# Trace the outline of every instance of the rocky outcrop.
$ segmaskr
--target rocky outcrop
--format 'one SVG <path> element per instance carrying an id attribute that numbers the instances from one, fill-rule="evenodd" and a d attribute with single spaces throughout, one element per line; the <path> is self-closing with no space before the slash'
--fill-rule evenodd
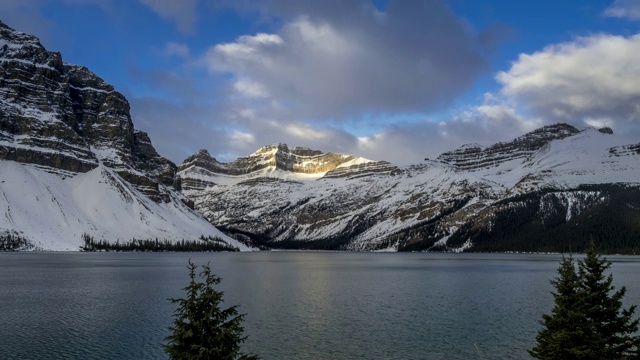
<path id="1" fill-rule="evenodd" d="M 370 161 L 368 162 L 363 162 L 345 166 L 340 166 L 329 171 L 324 176 L 324 178 L 358 177 L 372 175 L 381 174 L 396 175 L 401 171 L 394 165 L 385 161 Z"/>
<path id="2" fill-rule="evenodd" d="M 578 129 L 568 124 L 561 123 L 547 126 L 546 126 L 526 134 L 509 142 L 499 143 L 485 148 L 476 144 L 466 145 L 456 150 L 450 152 L 446 152 L 440 155 L 437 160 L 454 166 L 459 169 L 468 171 L 472 171 L 494 167 L 498 166 L 507 161 L 525 159 L 550 141 L 555 140 L 562 139 L 578 133 Z"/>
<path id="3" fill-rule="evenodd" d="M 101 163 L 115 170 L 139 189 L 157 200 L 165 199 L 160 184 L 172 185 L 176 167 L 173 163 L 159 155 L 153 147 L 147 134 L 134 129 L 129 110 L 129 104 L 125 97 L 99 77 L 84 67 L 63 63 L 60 53 L 47 51 L 35 37 L 13 30 L 0 21 L 0 159 L 35 164 L 53 169 L 83 173 L 95 168 Z"/>
<path id="4" fill-rule="evenodd" d="M 637 144 L 629 145 L 613 147 L 609 149 L 610 156 L 614 157 L 627 156 L 639 156 L 640 154 L 640 143 Z"/>

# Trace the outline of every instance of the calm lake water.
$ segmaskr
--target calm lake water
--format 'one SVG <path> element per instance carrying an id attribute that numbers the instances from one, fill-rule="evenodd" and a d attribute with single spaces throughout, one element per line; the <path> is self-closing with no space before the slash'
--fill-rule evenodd
<path id="1" fill-rule="evenodd" d="M 227 304 L 238 304 L 245 316 L 246 351 L 257 353 L 264 359 L 525 359 L 539 328 L 538 319 L 552 307 L 549 282 L 558 267 L 559 255 L 451 254 L 332 253 L 318 252 L 263 252 L 259 253 L 0 253 L 0 359 L 166 359 L 161 347 L 174 307 L 165 299 L 184 296 L 182 290 L 188 280 L 186 265 L 189 257 L 197 264 L 211 263 L 215 273 L 223 278 L 221 285 Z M 640 304 L 640 257 L 611 256 L 615 284 L 627 286 L 626 304 Z"/>

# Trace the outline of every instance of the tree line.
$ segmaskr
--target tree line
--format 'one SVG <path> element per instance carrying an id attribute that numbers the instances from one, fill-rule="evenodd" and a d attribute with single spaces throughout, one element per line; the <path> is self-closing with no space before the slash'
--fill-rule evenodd
<path id="1" fill-rule="evenodd" d="M 35 247 L 28 239 L 19 235 L 9 232 L 0 234 L 0 251 L 12 251 L 31 250 Z"/>
<path id="2" fill-rule="evenodd" d="M 640 191 L 614 185 L 600 186 L 582 187 L 578 190 L 597 190 L 605 200 L 592 201 L 579 213 L 566 220 L 567 207 L 553 196 L 546 196 L 548 211 L 541 213 L 541 205 L 545 194 L 553 195 L 554 191 L 541 191 L 522 195 L 518 197 L 506 200 L 499 204 L 490 226 L 468 222 L 452 235 L 447 242 L 447 246 L 454 247 L 460 246 L 469 239 L 474 243 L 469 252 L 500 252 L 511 251 L 534 252 L 584 252 L 587 248 L 589 239 L 596 240 L 600 253 L 611 254 L 640 254 Z"/>
<path id="3" fill-rule="evenodd" d="M 80 249 L 83 251 L 105 251 L 128 252 L 140 251 L 141 252 L 219 252 L 224 251 L 235 252 L 240 250 L 230 245 L 220 238 L 210 236 L 208 237 L 201 236 L 198 240 L 187 240 L 171 241 L 167 239 L 159 240 L 158 238 L 152 239 L 134 239 L 122 242 L 118 240 L 114 243 L 103 239 L 99 240 L 95 240 L 93 236 L 86 234 L 81 235 L 85 245 Z"/>

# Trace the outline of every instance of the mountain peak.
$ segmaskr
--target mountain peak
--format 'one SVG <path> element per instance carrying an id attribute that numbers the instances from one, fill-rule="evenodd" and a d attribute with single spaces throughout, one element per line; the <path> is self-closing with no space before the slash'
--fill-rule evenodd
<path id="1" fill-rule="evenodd" d="M 135 130 L 131 118 L 128 100 L 109 84 L 85 67 L 63 63 L 60 53 L 47 51 L 40 43 L 37 37 L 16 31 L 1 22 L 0 27 L 0 65 L 0 130 L 0 159 L 36 164 L 53 170 L 80 173 L 88 172 L 102 164 L 114 169 L 121 176 L 142 191 L 158 200 L 163 198 L 160 184 L 171 185 L 176 168 L 174 164 L 157 153 L 146 133 Z"/>
<path id="2" fill-rule="evenodd" d="M 264 156 L 264 154 L 275 153 L 291 154 L 299 156 L 305 156 L 310 157 L 314 156 L 323 155 L 323 151 L 315 150 L 305 147 L 290 147 L 285 143 L 276 143 L 278 144 L 273 144 L 262 147 L 249 156 Z"/>

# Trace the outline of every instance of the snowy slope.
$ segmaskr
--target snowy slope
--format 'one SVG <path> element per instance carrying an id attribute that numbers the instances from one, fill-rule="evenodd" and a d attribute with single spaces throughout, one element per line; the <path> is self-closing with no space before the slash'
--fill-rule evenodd
<path id="1" fill-rule="evenodd" d="M 0 230 L 12 231 L 28 239 L 39 248 L 47 250 L 78 250 L 83 243 L 81 237 L 84 232 L 98 239 L 127 241 L 133 238 L 144 239 L 194 240 L 201 235 L 219 237 L 242 250 L 249 250 L 245 245 L 225 236 L 198 214 L 192 211 L 173 195 L 168 203 L 156 203 L 138 191 L 108 167 L 102 166 L 85 173 L 53 172 L 47 168 L 10 161 L 0 161 L 0 207 L 5 214 L 0 219 Z"/>

